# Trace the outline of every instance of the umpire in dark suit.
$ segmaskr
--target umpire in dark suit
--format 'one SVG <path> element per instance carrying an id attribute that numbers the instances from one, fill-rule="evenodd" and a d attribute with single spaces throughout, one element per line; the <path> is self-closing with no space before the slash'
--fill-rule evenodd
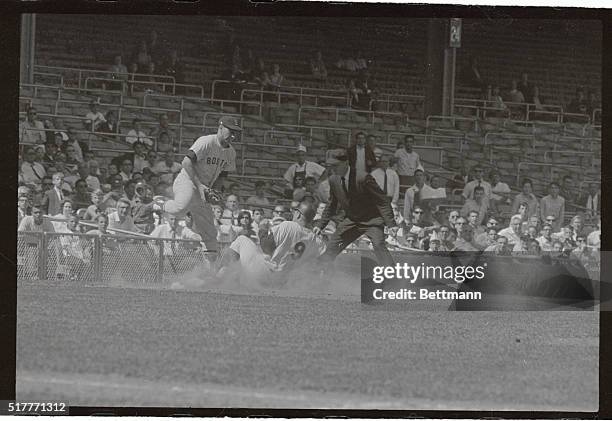
<path id="1" fill-rule="evenodd" d="M 385 225 L 393 230 L 397 230 L 389 198 L 380 188 L 375 180 L 370 174 L 366 174 L 362 182 L 354 189 L 348 189 L 347 184 L 347 158 L 343 156 L 336 156 L 335 171 L 329 178 L 330 190 L 330 200 L 321 218 L 316 223 L 313 231 L 316 235 L 323 230 L 331 219 L 341 214 L 342 218 L 328 243 L 326 252 L 322 256 L 323 260 L 331 261 L 349 245 L 361 236 L 365 234 L 371 241 L 379 264 L 391 266 L 395 263 L 386 247 L 384 229 Z"/>

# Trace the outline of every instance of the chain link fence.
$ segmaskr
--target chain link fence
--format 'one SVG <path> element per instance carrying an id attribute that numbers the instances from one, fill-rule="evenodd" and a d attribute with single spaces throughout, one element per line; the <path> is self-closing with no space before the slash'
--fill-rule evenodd
<path id="1" fill-rule="evenodd" d="M 198 269 L 204 270 L 210 267 L 206 256 L 209 252 L 203 250 L 201 243 L 189 240 L 171 239 L 149 239 L 110 235 L 95 236 L 77 233 L 60 233 L 18 232 L 17 254 L 18 268 L 18 280 L 49 280 L 66 281 L 84 284 L 159 284 L 168 283 L 179 279 L 184 275 Z"/>

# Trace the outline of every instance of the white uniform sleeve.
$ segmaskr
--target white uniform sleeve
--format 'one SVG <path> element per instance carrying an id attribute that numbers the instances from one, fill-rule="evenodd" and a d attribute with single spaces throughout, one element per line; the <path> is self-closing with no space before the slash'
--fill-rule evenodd
<path id="1" fill-rule="evenodd" d="M 295 172 L 295 164 L 292 164 L 287 170 L 283 176 L 283 177 L 287 182 L 292 183 L 293 183 L 293 180 Z"/>
<path id="2" fill-rule="evenodd" d="M 204 137 L 199 137 L 189 149 L 190 150 L 194 152 L 198 161 L 202 160 L 206 155 L 208 150 L 208 141 L 207 143 Z"/>

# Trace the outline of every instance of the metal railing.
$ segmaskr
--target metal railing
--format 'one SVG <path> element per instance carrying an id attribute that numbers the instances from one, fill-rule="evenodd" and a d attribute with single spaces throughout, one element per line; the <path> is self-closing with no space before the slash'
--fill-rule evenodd
<path id="1" fill-rule="evenodd" d="M 210 252 L 205 251 L 199 242 L 179 239 L 151 239 L 112 235 L 95 236 L 82 233 L 18 232 L 17 251 L 18 280 L 62 280 L 85 284 L 119 284 L 123 283 L 156 284 L 171 282 L 201 266 L 207 267 L 205 255 Z"/>
<path id="2" fill-rule="evenodd" d="M 396 118 L 400 118 L 405 119 L 405 113 L 384 112 L 380 111 L 362 110 L 349 108 L 327 107 L 304 106 L 300 106 L 298 112 L 298 124 L 302 124 L 302 115 L 305 110 L 332 111 L 335 115 L 334 122 L 338 122 L 340 113 L 366 114 L 371 117 L 370 123 L 373 123 L 375 117 L 392 116 Z"/>
<path id="3" fill-rule="evenodd" d="M 246 170 L 246 166 L 248 162 L 255 162 L 259 164 L 264 163 L 286 164 L 288 166 L 296 162 L 292 161 L 286 160 L 261 159 L 253 158 L 248 158 L 244 159 L 243 157 L 242 164 L 242 175 L 245 176 L 248 174 L 245 174 Z"/>
<path id="4" fill-rule="evenodd" d="M 306 146 L 311 146 L 313 140 L 300 132 L 296 132 L 277 130 L 271 129 L 264 132 L 263 144 L 266 145 L 276 146 L 275 145 L 267 143 L 268 140 L 274 140 L 275 136 L 282 137 L 295 137 L 299 138 L 299 143 L 303 144 Z"/>
<path id="5" fill-rule="evenodd" d="M 254 94 L 259 97 L 259 103 L 263 103 L 265 98 L 276 97 L 275 103 L 281 104 L 281 97 L 297 97 L 299 100 L 299 105 L 302 106 L 305 98 L 314 98 L 314 106 L 319 106 L 319 99 L 338 100 L 343 101 L 342 106 L 349 106 L 350 99 L 348 95 L 340 96 L 313 94 L 309 94 L 301 92 L 293 92 L 278 90 L 279 91 L 259 89 L 242 89 L 240 97 L 241 101 L 245 101 L 245 95 Z"/>
<path id="6" fill-rule="evenodd" d="M 503 139 L 507 142 L 509 140 L 513 140 L 517 139 L 521 145 L 523 144 L 522 140 L 528 140 L 530 144 L 530 148 L 535 152 L 535 139 L 536 139 L 534 135 L 521 134 L 502 132 L 487 132 L 484 138 L 484 147 L 492 143 L 492 138 L 499 138 Z"/>
<path id="7" fill-rule="evenodd" d="M 551 168 L 549 181 L 553 181 L 555 179 L 554 174 L 554 169 L 566 169 L 575 170 L 579 172 L 583 169 L 581 166 L 577 165 L 561 164 L 557 164 L 537 162 L 527 162 L 523 161 L 518 163 L 517 168 L 516 184 L 520 186 L 520 176 L 521 168 L 526 166 L 545 167 Z M 537 178 L 532 178 L 534 179 L 544 183 L 544 180 L 540 180 Z"/>
<path id="8" fill-rule="evenodd" d="M 351 141 L 352 131 L 348 128 L 328 126 L 316 126 L 304 124 L 296 124 L 298 125 L 290 124 L 283 124 L 277 123 L 276 126 L 284 128 L 293 128 L 297 130 L 295 133 L 304 133 L 300 130 L 304 129 L 308 130 L 309 139 L 313 139 L 313 133 L 315 130 L 320 131 L 326 131 L 341 132 L 346 133 L 347 137 L 347 146 L 349 146 Z"/>

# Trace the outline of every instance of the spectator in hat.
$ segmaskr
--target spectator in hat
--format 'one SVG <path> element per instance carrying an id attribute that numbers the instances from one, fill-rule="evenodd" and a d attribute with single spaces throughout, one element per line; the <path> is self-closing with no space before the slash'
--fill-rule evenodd
<path id="1" fill-rule="evenodd" d="M 26 112 L 26 119 L 20 122 L 19 129 L 19 143 L 36 144 L 44 144 L 46 140 L 43 123 L 37 119 L 37 110 L 33 107 L 29 107 Z"/>
<path id="2" fill-rule="evenodd" d="M 85 119 L 86 117 L 85 124 L 85 129 L 89 131 L 98 131 L 100 127 L 106 120 L 104 116 L 98 109 L 99 99 L 91 101 L 89 105 L 90 111 L 86 114 Z"/>
<path id="3" fill-rule="evenodd" d="M 153 147 L 153 141 L 142 131 L 140 123 L 141 123 L 141 119 L 135 118 L 132 123 L 132 128 L 127 134 L 126 141 L 131 145 L 137 142 L 143 143 L 149 147 Z"/>
<path id="4" fill-rule="evenodd" d="M 306 147 L 302 145 L 298 145 L 295 156 L 296 158 L 296 163 L 290 165 L 283 176 L 287 183 L 287 189 L 293 193 L 296 177 L 300 177 L 304 182 L 307 177 L 314 177 L 318 180 L 325 172 L 325 168 L 314 162 L 306 160 L 306 155 L 307 151 Z"/>

